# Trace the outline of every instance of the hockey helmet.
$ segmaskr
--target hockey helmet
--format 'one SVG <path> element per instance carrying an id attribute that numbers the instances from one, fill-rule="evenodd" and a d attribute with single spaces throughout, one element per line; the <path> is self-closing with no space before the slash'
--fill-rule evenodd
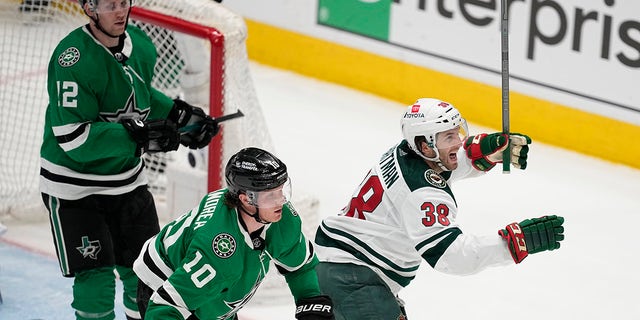
<path id="1" fill-rule="evenodd" d="M 267 151 L 253 147 L 249 147 L 241 150 L 231 157 L 228 162 L 225 169 L 225 179 L 229 192 L 236 196 L 243 192 L 248 195 L 250 204 L 257 207 L 274 207 L 283 204 L 291 199 L 291 186 L 287 171 L 286 165 L 279 159 Z"/>
<path id="2" fill-rule="evenodd" d="M 92 11 L 97 11 L 101 13 L 107 13 L 122 10 L 129 10 L 132 5 L 133 7 L 133 0 L 118 0 L 111 2 L 102 1 L 98 0 L 78 0 L 79 3 L 83 8 L 85 3 L 89 3 L 89 9 Z M 103 2 L 103 6 L 100 6 L 100 2 Z"/>
<path id="3" fill-rule="evenodd" d="M 419 155 L 428 160 L 436 161 L 439 157 L 438 152 L 438 147 L 445 148 L 451 145 L 437 144 L 437 134 L 441 132 L 457 128 L 460 130 L 460 140 L 455 141 L 457 143 L 464 139 L 468 134 L 468 129 L 466 121 L 452 104 L 438 99 L 430 98 L 420 98 L 412 105 L 408 106 L 401 120 L 401 126 L 403 137 L 408 143 L 409 147 Z M 415 137 L 425 137 L 427 145 L 436 151 L 436 157 L 432 158 L 428 158 L 424 156 L 415 142 Z"/>

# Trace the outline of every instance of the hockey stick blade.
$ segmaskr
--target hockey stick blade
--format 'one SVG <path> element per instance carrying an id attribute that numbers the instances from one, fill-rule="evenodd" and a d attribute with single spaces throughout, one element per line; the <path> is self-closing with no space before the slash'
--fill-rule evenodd
<path id="1" fill-rule="evenodd" d="M 214 119 L 219 123 L 237 118 L 241 117 L 245 116 L 244 115 L 241 110 L 238 110 L 237 112 L 221 116 L 217 118 Z M 202 127 L 202 123 L 197 123 L 183 127 L 178 130 L 181 134 L 188 132 L 191 132 L 199 130 Z"/>

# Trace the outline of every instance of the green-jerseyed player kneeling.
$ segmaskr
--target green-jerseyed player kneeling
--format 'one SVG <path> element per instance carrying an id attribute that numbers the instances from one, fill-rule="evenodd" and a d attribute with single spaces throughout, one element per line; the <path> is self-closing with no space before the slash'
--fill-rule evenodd
<path id="1" fill-rule="evenodd" d="M 301 219 L 289 201 L 292 192 L 286 166 L 283 162 L 268 152 L 257 148 L 245 148 L 230 158 L 225 170 L 225 176 L 228 188 L 215 191 L 206 195 L 195 208 L 168 224 L 155 236 L 145 243 L 142 251 L 134 264 L 134 269 L 140 280 L 138 292 L 139 309 L 146 319 L 237 319 L 236 313 L 250 300 L 268 271 L 270 261 L 273 261 L 286 280 L 296 302 L 296 318 L 308 320 L 319 319 L 334 319 L 331 298 L 320 293 L 315 267 L 318 262 L 311 245 L 301 232 Z"/>

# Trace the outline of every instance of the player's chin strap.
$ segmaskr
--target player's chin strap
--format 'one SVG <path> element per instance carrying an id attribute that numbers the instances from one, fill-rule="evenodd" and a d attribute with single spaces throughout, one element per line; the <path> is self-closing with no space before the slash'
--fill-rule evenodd
<path id="1" fill-rule="evenodd" d="M 430 161 L 434 163 L 441 169 L 444 171 L 451 171 L 451 170 L 445 167 L 442 163 L 440 159 L 439 150 L 434 148 L 433 150 L 435 151 L 436 156 L 432 158 L 426 156 L 421 152 L 416 152 L 417 155 L 426 160 Z"/>
<path id="2" fill-rule="evenodd" d="M 241 211 L 253 218 L 259 223 L 264 224 L 266 225 L 272 223 L 267 221 L 266 221 L 261 218 L 260 219 L 259 213 L 259 209 L 260 208 L 256 207 L 256 212 L 254 213 L 253 214 L 246 210 L 243 205 L 241 205 L 239 206 Z"/>

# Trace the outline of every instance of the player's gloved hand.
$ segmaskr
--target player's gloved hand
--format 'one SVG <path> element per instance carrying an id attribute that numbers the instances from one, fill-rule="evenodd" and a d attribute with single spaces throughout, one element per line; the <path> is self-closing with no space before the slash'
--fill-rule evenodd
<path id="1" fill-rule="evenodd" d="M 180 143 L 185 146 L 194 149 L 202 148 L 208 145 L 213 137 L 219 132 L 219 124 L 215 119 L 207 115 L 201 108 L 191 105 L 184 101 L 179 99 L 174 99 L 174 107 L 170 113 L 169 118 L 173 120 L 177 123 L 180 134 Z"/>
<path id="2" fill-rule="evenodd" d="M 473 167 L 481 171 L 488 171 L 494 167 L 496 163 L 503 163 L 503 152 L 507 146 L 506 134 L 500 133 L 496 133 L 488 134 L 484 133 L 467 138 L 463 146 L 467 156 L 472 162 Z M 528 145 L 532 142 L 529 136 L 517 133 L 512 133 L 509 135 L 511 156 L 511 162 L 515 168 L 526 169 L 527 163 L 527 156 L 529 149 Z"/>
<path id="3" fill-rule="evenodd" d="M 544 251 L 550 251 L 560 248 L 560 241 L 564 241 L 564 228 L 562 225 L 564 221 L 564 217 L 553 215 L 545 216 L 539 218 L 527 219 L 519 223 L 511 223 L 498 232 L 501 237 L 507 241 L 509 250 L 515 262 L 519 263 L 526 258 L 529 253 L 532 254 Z"/>
<path id="4" fill-rule="evenodd" d="M 151 153 L 172 151 L 177 149 L 179 145 L 180 137 L 176 126 L 174 122 L 170 120 L 163 119 L 144 121 L 137 119 L 126 119 L 121 122 L 137 145 L 135 156 L 139 156 L 145 152 Z"/>
<path id="5" fill-rule="evenodd" d="M 335 319 L 333 312 L 333 305 L 332 301 L 330 297 L 326 295 L 321 295 L 302 299 L 296 302 L 295 318 L 301 320 L 316 320 Z"/>

